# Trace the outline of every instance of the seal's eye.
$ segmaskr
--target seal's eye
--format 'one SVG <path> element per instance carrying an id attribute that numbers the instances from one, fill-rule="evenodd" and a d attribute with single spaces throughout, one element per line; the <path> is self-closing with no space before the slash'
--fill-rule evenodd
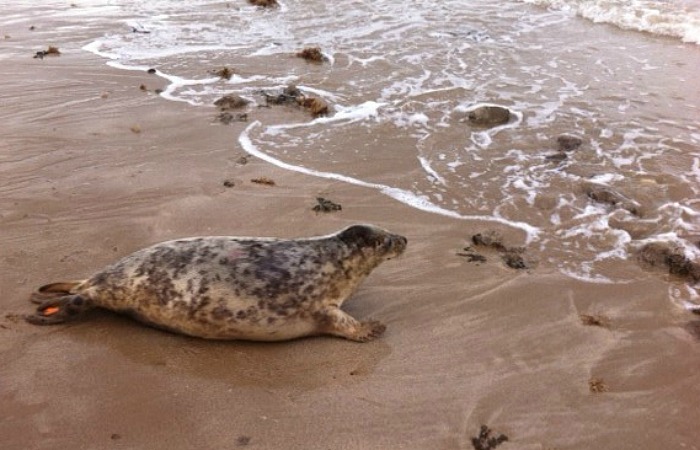
<path id="1" fill-rule="evenodd" d="M 388 249 L 392 247 L 392 241 L 391 237 L 387 236 L 388 237 L 385 237 L 382 243 L 382 246 L 386 249 Z"/>

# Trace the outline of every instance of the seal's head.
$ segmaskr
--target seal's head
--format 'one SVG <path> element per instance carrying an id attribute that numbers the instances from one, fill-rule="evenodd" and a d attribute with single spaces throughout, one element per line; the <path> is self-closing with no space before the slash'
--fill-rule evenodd
<path id="1" fill-rule="evenodd" d="M 365 256 L 376 260 L 377 264 L 385 260 L 391 259 L 402 254 L 407 246 L 407 239 L 401 235 L 393 234 L 386 230 L 372 225 L 353 225 L 343 230 L 338 233 L 338 238 L 351 248 L 361 251 Z"/>

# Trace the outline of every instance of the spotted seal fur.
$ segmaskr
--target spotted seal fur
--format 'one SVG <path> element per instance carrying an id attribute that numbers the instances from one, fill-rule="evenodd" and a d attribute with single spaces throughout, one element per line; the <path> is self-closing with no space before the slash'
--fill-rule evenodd
<path id="1" fill-rule="evenodd" d="M 360 322 L 340 309 L 343 302 L 352 295 L 362 281 L 382 262 L 402 254 L 407 246 L 406 238 L 371 225 L 353 225 L 331 235 L 291 240 L 272 238 L 231 237 L 222 236 L 186 238 L 160 243 L 136 252 L 106 267 L 87 280 L 55 283 L 42 286 L 30 299 L 39 304 L 36 313 L 27 317 L 28 322 L 39 325 L 62 323 L 77 317 L 87 310 L 98 307 L 125 314 L 152 326 L 187 335 L 210 339 L 236 339 L 266 341 L 278 341 L 313 335 L 330 334 L 361 342 L 372 340 L 384 332 L 386 326 L 376 321 Z"/>

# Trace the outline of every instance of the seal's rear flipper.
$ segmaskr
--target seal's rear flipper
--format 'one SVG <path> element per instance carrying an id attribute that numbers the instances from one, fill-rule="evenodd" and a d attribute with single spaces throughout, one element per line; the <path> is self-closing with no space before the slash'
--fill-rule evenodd
<path id="1" fill-rule="evenodd" d="M 39 325 L 50 325 L 62 323 L 73 320 L 83 313 L 93 308 L 92 301 L 80 295 L 65 295 L 57 298 L 48 299 L 41 303 L 34 314 L 26 317 L 26 321 L 32 324 Z"/>
<path id="2" fill-rule="evenodd" d="M 67 282 L 58 282 L 52 283 L 42 286 L 30 295 L 30 302 L 37 304 L 42 304 L 48 300 L 53 299 L 71 294 L 73 289 L 79 286 L 83 281 L 69 281 Z"/>

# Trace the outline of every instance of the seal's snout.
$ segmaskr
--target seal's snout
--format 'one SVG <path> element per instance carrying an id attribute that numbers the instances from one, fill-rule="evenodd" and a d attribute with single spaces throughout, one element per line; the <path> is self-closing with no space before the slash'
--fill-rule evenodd
<path id="1" fill-rule="evenodd" d="M 399 256 L 404 252 L 407 246 L 407 238 L 403 236 L 399 235 L 390 235 L 387 240 L 388 244 L 386 249 L 388 258 L 391 258 Z"/>
<path id="2" fill-rule="evenodd" d="M 397 240 L 396 246 L 401 250 L 399 251 L 403 252 L 407 246 L 407 238 L 403 236 L 397 235 L 395 238 L 396 242 Z"/>

